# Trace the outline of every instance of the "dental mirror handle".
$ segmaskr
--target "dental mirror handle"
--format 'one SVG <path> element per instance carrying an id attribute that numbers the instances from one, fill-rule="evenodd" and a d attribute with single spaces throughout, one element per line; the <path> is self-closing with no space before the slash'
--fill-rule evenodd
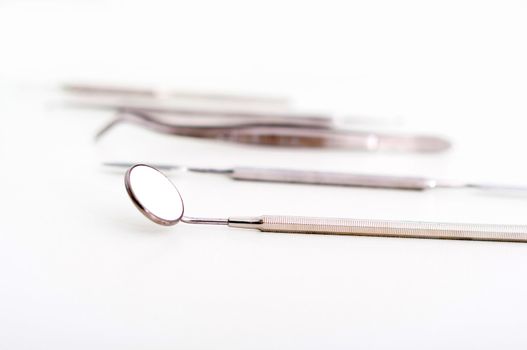
<path id="1" fill-rule="evenodd" d="M 251 218 L 229 218 L 227 224 L 231 227 L 255 229 L 265 232 L 342 235 L 412 238 L 444 239 L 515 242 L 527 242 L 527 226 L 519 225 L 467 224 L 401 221 L 374 220 L 358 219 L 305 217 L 265 215 Z"/>
<path id="2" fill-rule="evenodd" d="M 247 167 L 237 167 L 232 169 L 232 173 L 229 174 L 231 178 L 238 180 L 289 183 L 352 186 L 375 188 L 390 188 L 414 190 L 424 190 L 436 187 L 436 181 L 425 177 L 400 176 L 378 175 L 355 174 L 345 173 L 280 169 L 253 168 Z"/>

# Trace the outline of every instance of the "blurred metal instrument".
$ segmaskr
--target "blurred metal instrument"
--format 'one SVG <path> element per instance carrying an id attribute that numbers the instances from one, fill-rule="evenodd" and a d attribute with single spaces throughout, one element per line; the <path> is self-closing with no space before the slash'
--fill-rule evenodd
<path id="1" fill-rule="evenodd" d="M 144 103 L 149 100 L 195 100 L 211 102 L 247 104 L 262 104 L 284 108 L 289 105 L 289 99 L 281 97 L 260 96 L 220 93 L 213 93 L 177 90 L 165 90 L 159 89 L 99 84 L 73 83 L 67 83 L 60 85 L 63 92 L 81 97 L 94 98 L 110 98 L 107 100 L 85 100 L 85 104 L 90 104 L 95 107 L 99 101 L 99 107 L 113 107 L 117 108 L 130 107 L 134 107 L 129 105 L 134 100 L 138 100 Z M 123 103 L 127 103 L 127 105 L 119 105 Z M 136 107 L 140 108 L 140 104 Z"/>
<path id="2" fill-rule="evenodd" d="M 79 108 L 100 109 L 146 113 L 162 118 L 169 119 L 173 122 L 197 124 L 201 125 L 223 123 L 246 123 L 295 125 L 309 127 L 334 128 L 334 119 L 326 115 L 310 113 L 294 113 L 289 110 L 289 103 L 287 99 L 255 96 L 247 96 L 183 92 L 167 93 L 149 89 L 142 89 L 122 88 L 109 86 L 75 85 L 64 85 L 63 90 L 74 97 L 68 97 L 65 101 L 66 105 Z"/>
<path id="3" fill-rule="evenodd" d="M 177 118 L 186 117 L 192 117 L 193 121 L 208 119 L 217 119 L 242 122 L 263 123 L 282 123 L 289 124 L 293 123 L 309 127 L 313 126 L 331 128 L 336 128 L 336 120 L 340 124 L 352 123 L 355 127 L 359 125 L 389 124 L 396 125 L 402 123 L 402 118 L 383 118 L 359 115 L 334 117 L 324 113 L 318 113 L 292 112 L 289 99 L 282 97 L 259 96 L 204 92 L 163 90 L 147 88 L 139 88 L 111 85 L 69 83 L 61 85 L 61 90 L 65 95 L 62 101 L 66 106 L 78 108 L 112 110 L 132 110 Z"/>
<path id="4" fill-rule="evenodd" d="M 156 168 L 167 172 L 174 171 L 186 171 L 190 172 L 220 174 L 235 180 L 287 183 L 342 186 L 376 188 L 411 190 L 427 190 L 445 188 L 469 188 L 485 190 L 508 191 L 527 191 L 527 186 L 513 186 L 497 184 L 476 183 L 426 177 L 369 174 L 300 170 L 249 167 L 215 168 L 189 167 L 168 164 L 149 164 Z M 104 166 L 126 169 L 136 164 L 131 162 L 104 162 Z"/>
<path id="5" fill-rule="evenodd" d="M 85 108 L 100 108 L 118 111 L 117 117 L 98 134 L 97 138 L 119 122 L 131 122 L 159 132 L 181 136 L 226 140 L 232 142 L 259 145 L 267 145 L 287 147 L 340 148 L 369 151 L 385 150 L 394 151 L 433 152 L 442 151 L 450 147 L 450 142 L 438 136 L 420 135 L 401 135 L 377 132 L 341 129 L 337 126 L 333 117 L 323 114 L 302 113 L 290 112 L 287 99 L 258 96 L 248 96 L 225 94 L 194 93 L 177 91 L 166 92 L 152 89 L 142 89 L 101 85 L 77 84 L 64 84 L 63 90 L 77 99 L 66 101 L 68 105 Z M 181 101 L 193 101 L 190 105 Z"/>
<path id="6" fill-rule="evenodd" d="M 137 124 L 158 132 L 174 135 L 201 138 L 216 139 L 239 143 L 287 147 L 324 148 L 336 148 L 366 151 L 377 151 L 381 150 L 394 151 L 429 152 L 436 152 L 448 149 L 451 145 L 448 141 L 440 137 L 424 135 L 407 135 L 387 134 L 363 131 L 346 131 L 320 125 L 314 125 L 306 126 L 304 122 L 298 123 L 292 118 L 271 122 L 258 122 L 248 121 L 244 123 L 228 123 L 224 121 L 216 121 L 215 125 L 178 124 L 143 111 L 131 110 L 123 110 L 107 125 L 97 134 L 97 139 L 118 123 L 129 122 Z"/>

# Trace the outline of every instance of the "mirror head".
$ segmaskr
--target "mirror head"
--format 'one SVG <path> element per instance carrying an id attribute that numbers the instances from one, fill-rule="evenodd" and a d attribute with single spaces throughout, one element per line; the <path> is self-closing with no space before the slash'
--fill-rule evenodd
<path id="1" fill-rule="evenodd" d="M 183 216 L 184 212 L 184 206 L 183 201 L 179 192 L 175 186 L 165 175 L 155 168 L 143 164 L 133 165 L 126 173 L 125 178 L 125 187 L 132 201 L 139 211 L 149 219 L 158 224 L 169 226 L 177 224 Z"/>

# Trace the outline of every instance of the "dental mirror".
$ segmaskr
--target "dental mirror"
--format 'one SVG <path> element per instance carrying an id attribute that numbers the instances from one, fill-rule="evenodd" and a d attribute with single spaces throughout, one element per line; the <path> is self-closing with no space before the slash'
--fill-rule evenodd
<path id="1" fill-rule="evenodd" d="M 517 242 L 527 242 L 527 225 L 466 224 L 462 223 L 446 223 L 411 221 L 394 221 L 344 218 L 327 218 L 269 215 L 250 217 L 208 218 L 197 218 L 184 216 L 184 204 L 179 192 L 173 183 L 160 171 L 147 165 L 140 164 L 132 166 L 125 174 L 125 186 L 132 201 L 142 214 L 155 223 L 167 226 L 175 225 L 180 221 L 191 224 L 204 224 L 227 225 L 231 227 L 250 229 L 255 229 L 265 232 L 365 236 L 467 240 Z"/>
<path id="2" fill-rule="evenodd" d="M 184 211 L 184 207 L 182 199 L 177 189 L 164 174 L 151 167 L 142 165 L 138 165 L 127 171 L 125 182 L 126 188 L 129 195 L 136 207 L 148 218 L 156 223 L 167 226 L 175 225 L 179 222 L 183 215 Z"/>

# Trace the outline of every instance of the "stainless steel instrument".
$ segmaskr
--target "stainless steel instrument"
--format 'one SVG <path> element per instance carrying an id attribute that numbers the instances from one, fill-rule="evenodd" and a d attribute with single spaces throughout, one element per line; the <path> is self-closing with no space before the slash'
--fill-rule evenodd
<path id="1" fill-rule="evenodd" d="M 361 131 L 347 131 L 314 125 L 307 126 L 301 123 L 295 122 L 293 118 L 276 123 L 266 122 L 267 123 L 249 122 L 235 124 L 213 125 L 202 126 L 177 124 L 167 120 L 156 117 L 148 113 L 133 110 L 120 113 L 97 134 L 98 138 L 119 123 L 128 122 L 137 124 L 158 132 L 174 135 L 190 137 L 214 139 L 232 142 L 249 144 L 300 148 L 337 148 L 364 151 L 395 151 L 418 152 L 437 152 L 447 150 L 451 144 L 446 140 L 440 137 L 425 135 L 401 135 L 377 133 Z"/>
<path id="2" fill-rule="evenodd" d="M 342 129 L 334 118 L 328 114 L 291 112 L 286 99 L 260 96 L 248 96 L 225 94 L 196 93 L 177 91 L 168 92 L 151 89 L 82 84 L 65 84 L 62 89 L 72 98 L 66 100 L 66 105 L 84 108 L 99 108 L 117 111 L 117 116 L 96 135 L 100 136 L 117 124 L 124 122 L 134 123 L 155 131 L 180 136 L 216 139 L 239 143 L 288 147 L 331 148 L 342 148 L 367 151 L 382 150 L 412 152 L 439 152 L 450 148 L 450 142 L 444 138 L 432 135 L 410 135 Z M 181 102 L 190 100 L 194 103 L 190 105 Z M 350 122 L 350 118 L 340 120 Z"/>
<path id="3" fill-rule="evenodd" d="M 100 84 L 79 83 L 74 82 L 62 84 L 61 90 L 66 93 L 78 96 L 95 98 L 100 97 L 115 98 L 113 99 L 84 100 L 85 105 L 89 105 L 103 107 L 129 107 L 129 105 L 122 106 L 125 103 L 132 103 L 134 99 L 139 101 L 137 106 L 141 106 L 142 103 L 148 106 L 155 106 L 154 100 L 188 99 L 215 102 L 245 104 L 265 104 L 271 106 L 278 106 L 283 108 L 289 104 L 289 99 L 282 97 L 258 96 L 211 92 L 201 92 L 181 90 L 165 90 L 146 87 L 136 87 Z"/>
<path id="4" fill-rule="evenodd" d="M 132 167 L 125 174 L 125 187 L 132 201 L 142 214 L 155 223 L 167 226 L 175 225 L 180 221 L 190 224 L 201 224 L 224 225 L 237 228 L 254 229 L 266 232 L 275 232 L 313 234 L 368 236 L 413 238 L 492 241 L 515 242 L 527 242 L 527 226 L 521 225 L 498 225 L 395 221 L 340 218 L 325 218 L 272 215 L 266 215 L 253 217 L 201 218 L 184 216 L 184 204 L 179 192 L 169 179 L 156 169 L 146 165 L 139 164 Z"/>
<path id="5" fill-rule="evenodd" d="M 219 168 L 188 167 L 168 164 L 150 164 L 156 168 L 165 171 L 182 171 L 218 174 L 223 175 L 235 180 L 306 184 L 344 186 L 411 190 L 427 190 L 443 188 L 471 188 L 485 190 L 510 191 L 527 191 L 527 186 L 513 186 L 500 184 L 482 183 L 477 183 L 426 177 L 369 174 L 300 170 L 247 167 Z M 128 169 L 135 163 L 123 162 L 105 162 L 104 166 Z"/>

